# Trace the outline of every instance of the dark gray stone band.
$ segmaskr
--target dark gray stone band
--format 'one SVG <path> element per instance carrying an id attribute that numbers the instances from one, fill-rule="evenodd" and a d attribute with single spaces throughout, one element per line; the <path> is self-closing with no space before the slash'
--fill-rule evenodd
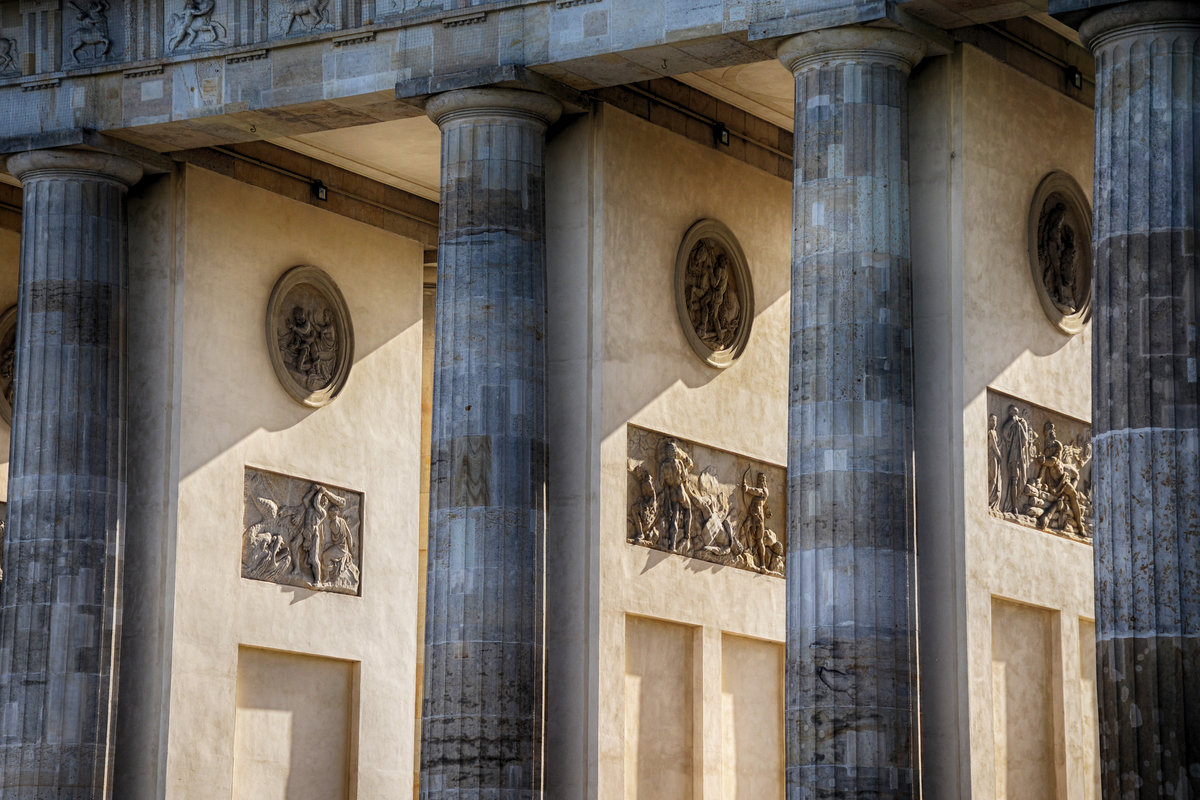
<path id="1" fill-rule="evenodd" d="M 788 497 L 786 731 L 788 797 L 805 798 L 913 798 L 917 792 L 914 513 L 912 494 L 913 408 L 907 146 L 907 74 L 922 54 L 921 41 L 906 33 L 876 29 L 846 28 L 795 37 L 781 45 L 778 56 L 796 75 Z"/>
<path id="2" fill-rule="evenodd" d="M 541 798 L 544 664 L 543 605 L 546 467 L 546 352 L 544 140 L 547 123 L 557 115 L 557 101 L 529 92 L 487 89 L 455 92 L 432 99 L 426 109 L 442 128 L 442 173 L 432 435 L 431 487 L 422 724 L 420 796 L 426 800 L 473 800 Z"/>
<path id="3" fill-rule="evenodd" d="M 125 510 L 125 428 L 126 188 L 142 174 L 135 163 L 106 154 L 77 151 L 38 151 L 11 157 L 8 168 L 24 182 L 24 205 L 4 579 L 0 593 L 0 795 L 6 800 L 94 800 L 110 793 L 120 617 L 121 540 Z"/>

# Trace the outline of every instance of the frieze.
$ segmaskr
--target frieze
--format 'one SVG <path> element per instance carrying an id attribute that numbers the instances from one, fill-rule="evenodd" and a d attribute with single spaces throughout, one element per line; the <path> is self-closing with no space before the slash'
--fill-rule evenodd
<path id="1" fill-rule="evenodd" d="M 1090 317 L 1091 303 L 1091 213 L 1086 196 L 1072 177 L 1062 172 L 1052 172 L 1045 177 L 1036 189 L 1029 213 L 1027 236 L 1033 283 L 1044 312 L 1051 323 L 1064 333 L 1074 334 L 1082 330 Z"/>
<path id="2" fill-rule="evenodd" d="M 728 367 L 740 356 L 748 340 L 754 312 L 753 289 L 745 257 L 733 233 L 719 221 L 707 219 L 697 222 L 687 231 L 677 252 L 675 268 L 675 292 L 677 311 L 685 337 L 698 356 L 711 366 L 721 368 Z"/>
<path id="3" fill-rule="evenodd" d="M 216 0 L 184 0 L 182 7 L 179 11 L 170 14 L 167 29 L 166 48 L 168 52 L 198 48 L 216 48 L 228 46 L 227 33 L 224 23 L 213 17 L 216 6 Z"/>
<path id="4" fill-rule="evenodd" d="M 330 0 L 270 0 L 269 9 L 272 36 L 278 35 L 285 36 L 316 33 L 333 29 L 333 19 Z"/>
<path id="5" fill-rule="evenodd" d="M 785 545 L 784 536 L 786 476 L 785 468 L 632 425 L 628 427 L 628 539 L 629 543 L 714 563 L 782 577 L 785 572 Z"/>
<path id="6" fill-rule="evenodd" d="M 302 265 L 288 270 L 276 283 L 268 304 L 266 322 L 268 348 L 272 365 L 282 386 L 297 401 L 311 407 L 320 407 L 332 401 L 345 385 L 353 360 L 354 340 L 350 315 L 342 294 L 332 279 L 317 267 Z"/>
<path id="7" fill-rule="evenodd" d="M 1023 525 L 1084 541 L 1091 541 L 1091 462 L 1092 452 L 1090 424 L 989 389 L 988 394 L 987 448 L 988 458 L 988 507 L 992 515 Z"/>
<path id="8" fill-rule="evenodd" d="M 244 508 L 241 575 L 246 578 L 315 590 L 354 595 L 360 594 L 361 573 L 362 493 L 304 479 L 246 467 L 244 485 Z"/>
<path id="9" fill-rule="evenodd" d="M 120 60 L 124 57 L 122 44 L 124 39 L 124 9 L 120 0 L 68 0 L 63 9 L 63 67 L 90 66 Z"/>

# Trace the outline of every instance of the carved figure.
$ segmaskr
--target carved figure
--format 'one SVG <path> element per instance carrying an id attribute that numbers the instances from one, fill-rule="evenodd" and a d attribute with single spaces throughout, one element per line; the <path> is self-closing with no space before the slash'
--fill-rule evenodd
<path id="1" fill-rule="evenodd" d="M 731 517 L 729 498 L 721 489 L 720 482 L 713 468 L 709 465 L 696 480 L 694 495 L 696 506 L 700 513 L 700 546 L 703 551 L 720 555 L 739 555 L 743 549 L 738 541 L 734 531 L 734 521 Z"/>
<path id="2" fill-rule="evenodd" d="M 692 460 L 681 448 L 676 440 L 668 439 L 664 445 L 664 453 L 659 465 L 659 478 L 662 484 L 663 494 L 663 514 L 666 521 L 666 545 L 671 552 L 678 552 L 689 539 L 692 520 L 692 507 L 686 486 L 688 476 L 693 466 Z"/>
<path id="3" fill-rule="evenodd" d="M 632 470 L 639 487 L 639 498 L 635 503 L 631 512 L 631 521 L 634 534 L 631 541 L 638 542 L 651 540 L 653 528 L 658 518 L 658 493 L 651 475 L 644 465 L 638 464 Z"/>
<path id="4" fill-rule="evenodd" d="M 1028 422 L 1021 414 L 1019 407 L 1014 404 L 1009 406 L 1008 415 L 1001 432 L 1004 460 L 1007 476 L 1007 491 L 1001 511 L 1014 514 L 1021 514 L 1025 505 L 1021 500 L 1028 482 L 1028 470 L 1032 460 L 1032 450 L 1035 437 Z"/>
<path id="5" fill-rule="evenodd" d="M 341 588 L 357 590 L 360 574 L 355 562 L 355 543 L 352 531 L 344 515 L 345 502 L 340 505 L 335 503 L 329 507 L 329 545 L 325 550 L 322 557 L 325 565 L 325 572 L 329 584 Z"/>
<path id="6" fill-rule="evenodd" d="M 997 432 L 998 418 L 993 414 L 988 416 L 988 470 L 989 492 L 988 503 L 990 508 L 999 511 L 1003 490 L 1003 470 L 998 431 Z"/>
<path id="7" fill-rule="evenodd" d="M 224 25 L 210 18 L 215 8 L 215 0 L 186 0 L 183 12 L 172 15 L 173 33 L 168 43 L 168 49 L 172 51 L 182 46 L 193 46 L 200 34 L 206 34 L 209 38 L 208 44 L 219 44 L 225 33 Z"/>
<path id="8" fill-rule="evenodd" d="M 90 47 L 90 58 L 97 59 L 109 54 L 111 47 L 107 16 L 109 5 L 107 0 L 86 0 L 86 8 L 73 0 L 69 2 L 77 11 L 78 24 L 71 36 L 70 50 L 76 62 L 81 62 L 80 51 Z"/>
<path id="9" fill-rule="evenodd" d="M 319 313 L 310 313 L 302 305 L 295 305 L 291 315 L 285 322 L 283 331 L 279 336 L 279 345 L 286 365 L 298 383 L 311 390 L 320 389 L 330 383 L 336 363 L 338 345 L 335 316 L 330 308 L 322 308 Z"/>
<path id="10" fill-rule="evenodd" d="M 0 71 L 12 70 L 17 68 L 14 56 L 16 43 L 14 40 L 2 37 L 0 37 Z"/>
<path id="11" fill-rule="evenodd" d="M 744 475 L 740 486 L 743 494 L 750 498 L 743 523 L 743 528 L 747 546 L 755 562 L 755 566 L 762 571 L 767 571 L 771 564 L 770 552 L 767 536 L 768 531 L 766 521 L 769 515 L 766 502 L 769 495 L 765 472 L 759 471 L 756 486 L 748 486 Z"/>
<path id="12" fill-rule="evenodd" d="M 13 404 L 15 389 L 14 381 L 15 375 L 15 343 L 10 343 L 0 356 L 0 391 L 6 404 L 11 409 Z"/>
<path id="13" fill-rule="evenodd" d="M 740 316 L 741 305 L 732 276 L 732 269 L 727 255 L 709 241 L 701 240 L 694 247 L 688 261 L 687 272 L 687 291 L 689 318 L 698 338 L 716 351 L 729 346 L 736 337 L 741 323 Z"/>
<path id="14" fill-rule="evenodd" d="M 1047 210 L 1044 209 L 1038 227 L 1038 257 L 1043 270 L 1042 280 L 1046 290 L 1056 307 L 1065 314 L 1073 314 L 1077 309 L 1075 295 L 1076 272 L 1075 267 L 1076 253 L 1075 230 L 1066 220 L 1067 208 L 1064 203 L 1058 202 Z"/>
<path id="15" fill-rule="evenodd" d="M 326 21 L 326 11 L 329 0 L 284 0 L 284 15 L 280 22 L 280 26 L 285 34 L 290 34 L 298 19 L 306 29 L 312 30 Z"/>
<path id="16" fill-rule="evenodd" d="M 257 579 L 277 581 L 291 572 L 293 564 L 292 552 L 289 543 L 294 539 L 303 515 L 303 506 L 284 506 L 256 492 L 249 496 L 261 514 L 261 520 L 246 529 L 243 541 L 243 575 Z"/>

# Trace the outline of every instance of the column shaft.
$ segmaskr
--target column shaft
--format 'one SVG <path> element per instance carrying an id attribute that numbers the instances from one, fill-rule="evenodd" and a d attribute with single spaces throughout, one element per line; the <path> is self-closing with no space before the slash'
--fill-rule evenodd
<path id="1" fill-rule="evenodd" d="M 796 76 L 789 442 L 786 712 L 788 800 L 816 798 L 911 798 L 918 793 L 915 734 L 916 662 L 913 619 L 915 595 L 912 452 L 911 274 L 909 256 L 906 83 L 909 70 L 922 54 L 921 42 L 908 34 L 850 27 L 801 35 L 784 43 L 778 56 Z"/>
<path id="2" fill-rule="evenodd" d="M 1200 7 L 1187 3 L 1135 3 L 1092 16 L 1080 30 L 1096 56 L 1095 243 L 1093 349 L 1093 474 L 1097 656 L 1103 792 L 1105 797 L 1192 797 L 1200 795 L 1200 400 L 1197 378 L 1197 308 L 1200 304 L 1197 251 L 1200 115 Z"/>
<path id="3" fill-rule="evenodd" d="M 544 169 L 545 129 L 559 114 L 557 101 L 529 92 L 480 88 L 435 96 L 426 110 L 442 129 L 442 172 L 432 433 L 432 453 L 420 796 L 429 800 L 541 797 L 543 709 L 543 604 L 546 466 L 545 245 Z"/>
<path id="4" fill-rule="evenodd" d="M 7 800 L 44 798 L 92 800 L 109 797 L 115 712 L 120 610 L 120 545 L 125 509 L 125 425 L 126 189 L 142 174 L 138 165 L 112 156 L 74 151 L 36 151 L 11 157 L 8 168 L 23 181 L 24 199 L 4 581 L 0 593 L 0 796 Z"/>

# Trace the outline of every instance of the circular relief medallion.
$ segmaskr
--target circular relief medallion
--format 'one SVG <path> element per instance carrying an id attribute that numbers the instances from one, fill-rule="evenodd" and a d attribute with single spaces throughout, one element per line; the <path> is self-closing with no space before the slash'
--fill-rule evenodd
<path id="1" fill-rule="evenodd" d="M 1052 172 L 1043 179 L 1035 192 L 1028 219 L 1028 248 L 1033 281 L 1043 309 L 1051 323 L 1066 334 L 1075 334 L 1082 330 L 1090 317 L 1092 265 L 1091 242 L 1091 213 L 1086 196 L 1071 176 L 1062 172 Z"/>
<path id="2" fill-rule="evenodd" d="M 680 322 L 690 346 L 709 366 L 726 368 L 739 357 L 747 344 L 754 312 L 753 288 L 745 257 L 736 239 L 726 226 L 716 220 L 706 219 L 695 223 L 686 233 L 677 254 L 675 269 L 675 297 Z"/>
<path id="3" fill-rule="evenodd" d="M 269 299 L 266 317 L 267 344 L 273 368 L 282 386 L 298 402 L 311 407 L 321 407 L 331 402 L 345 385 L 353 359 L 353 330 L 349 313 L 344 297 L 332 279 L 318 267 L 303 265 L 288 270 L 277 282 Z"/>
<path id="4" fill-rule="evenodd" d="M 0 418 L 11 425 L 14 394 L 15 360 L 15 346 L 17 315 L 17 306 L 13 305 L 0 314 Z"/>

